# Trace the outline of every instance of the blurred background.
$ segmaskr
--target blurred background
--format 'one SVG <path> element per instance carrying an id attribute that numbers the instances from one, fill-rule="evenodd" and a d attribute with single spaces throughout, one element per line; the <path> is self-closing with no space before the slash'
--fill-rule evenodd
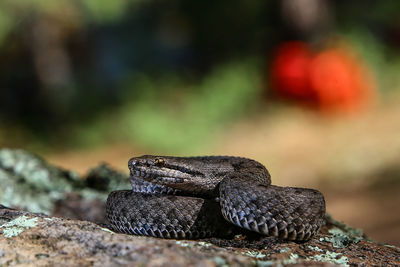
<path id="1" fill-rule="evenodd" d="M 314 0 L 250 1 L 195 1 L 61 0 L 1 0 L 0 9 L 0 147 L 22 148 L 39 154 L 54 164 L 83 173 L 103 161 L 128 174 L 127 159 L 141 154 L 200 155 L 238 155 L 252 158 L 264 163 L 271 172 L 273 184 L 317 188 L 326 195 L 327 211 L 336 219 L 362 229 L 370 237 L 379 241 L 400 245 L 400 52 L 400 1 L 336 1 Z"/>

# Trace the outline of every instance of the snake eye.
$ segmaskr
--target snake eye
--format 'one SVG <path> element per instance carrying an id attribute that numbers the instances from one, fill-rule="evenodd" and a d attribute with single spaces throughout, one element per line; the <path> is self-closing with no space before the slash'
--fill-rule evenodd
<path id="1" fill-rule="evenodd" d="M 160 158 L 156 158 L 158 159 L 155 159 L 154 163 L 156 164 L 154 165 L 160 166 L 164 165 L 164 159 Z"/>

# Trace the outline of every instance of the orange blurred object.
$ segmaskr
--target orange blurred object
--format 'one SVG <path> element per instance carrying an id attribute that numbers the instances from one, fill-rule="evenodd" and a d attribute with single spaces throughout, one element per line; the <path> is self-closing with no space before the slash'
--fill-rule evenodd
<path id="1" fill-rule="evenodd" d="M 372 93 L 375 88 L 372 76 L 365 65 L 347 48 L 340 46 L 327 49 L 316 53 L 312 51 L 308 44 L 301 42 L 288 42 L 280 45 L 275 55 L 272 65 L 272 82 L 275 93 L 286 98 L 294 100 L 311 105 L 325 111 L 352 111 L 357 110 L 366 104 L 371 100 Z"/>

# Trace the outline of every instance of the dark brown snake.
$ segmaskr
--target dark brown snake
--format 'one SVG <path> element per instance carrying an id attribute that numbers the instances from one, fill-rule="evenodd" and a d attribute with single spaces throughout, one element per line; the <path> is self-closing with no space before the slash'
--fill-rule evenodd
<path id="1" fill-rule="evenodd" d="M 106 211 L 111 230 L 124 233 L 165 238 L 184 238 L 191 239 L 225 235 L 231 232 L 235 225 L 267 236 L 273 236 L 291 240 L 308 240 L 315 234 L 324 223 L 325 207 L 324 197 L 319 191 L 305 188 L 283 187 L 271 185 L 270 175 L 265 167 L 257 161 L 245 158 L 224 156 L 192 157 L 143 156 L 130 159 L 128 164 L 130 171 L 132 190 L 112 191 L 108 197 Z"/>

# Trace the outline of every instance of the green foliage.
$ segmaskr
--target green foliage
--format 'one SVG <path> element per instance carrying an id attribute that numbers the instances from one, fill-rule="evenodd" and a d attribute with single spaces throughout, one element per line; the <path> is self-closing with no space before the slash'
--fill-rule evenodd
<path id="1" fill-rule="evenodd" d="M 351 30 L 344 32 L 344 36 L 354 44 L 361 55 L 367 62 L 372 69 L 377 79 L 379 91 L 386 92 L 399 89 L 400 79 L 398 73 L 400 66 L 400 59 L 397 52 L 384 45 L 375 35 L 361 27 L 356 27 Z"/>
<path id="2" fill-rule="evenodd" d="M 10 16 L 5 13 L 4 10 L 0 9 L 0 45 L 9 32 L 11 28 L 12 24 L 12 20 Z"/>
<path id="3" fill-rule="evenodd" d="M 154 148 L 162 148 L 168 150 L 182 149 L 187 150 L 201 147 L 215 131 L 222 128 L 242 115 L 250 105 L 256 101 L 260 87 L 260 80 L 254 67 L 247 63 L 239 64 L 235 63 L 219 67 L 208 76 L 195 88 L 185 89 L 192 93 L 181 96 L 185 93 L 169 89 L 183 87 L 175 82 L 170 83 L 162 81 L 150 81 L 142 83 L 140 92 L 158 92 L 150 97 L 145 95 L 141 101 L 128 103 L 123 113 L 122 117 L 125 133 L 133 140 Z M 170 87 L 163 91 L 163 86 Z"/>
<path id="4" fill-rule="evenodd" d="M 79 24 L 80 26 L 85 27 L 85 23 L 97 22 L 102 23 L 108 23 L 121 19 L 129 7 L 133 7 L 142 2 L 140 1 L 118 0 L 111 1 L 103 0 L 81 0 L 77 1 L 63 0 L 54 1 L 42 0 L 2 0 L 0 3 L 0 45 L 7 34 L 20 24 L 23 19 L 36 16 L 38 18 L 43 15 L 57 18 L 64 21 L 65 24 L 75 25 Z"/>
<path id="5" fill-rule="evenodd" d="M 125 12 L 129 4 L 136 3 L 140 3 L 141 1 L 116 0 L 111 1 L 105 0 L 83 0 L 82 3 L 85 7 L 88 12 L 87 16 L 88 15 L 90 19 L 101 23 L 105 23 L 114 21 L 121 17 Z"/>
<path id="6" fill-rule="evenodd" d="M 157 149 L 157 151 L 180 153 L 201 151 L 205 145 L 209 144 L 210 138 L 214 136 L 224 127 L 249 111 L 250 107 L 258 102 L 261 86 L 260 74 L 254 62 L 243 62 L 223 65 L 218 67 L 207 76 L 196 86 L 188 84 L 185 80 L 172 76 L 155 80 L 145 75 L 136 75 L 127 86 L 134 88 L 123 98 L 127 100 L 122 107 L 110 117 L 99 117 L 96 123 L 77 131 L 78 142 L 83 144 L 97 140 L 101 140 L 107 137 L 112 139 L 125 138 L 150 149 Z"/>

